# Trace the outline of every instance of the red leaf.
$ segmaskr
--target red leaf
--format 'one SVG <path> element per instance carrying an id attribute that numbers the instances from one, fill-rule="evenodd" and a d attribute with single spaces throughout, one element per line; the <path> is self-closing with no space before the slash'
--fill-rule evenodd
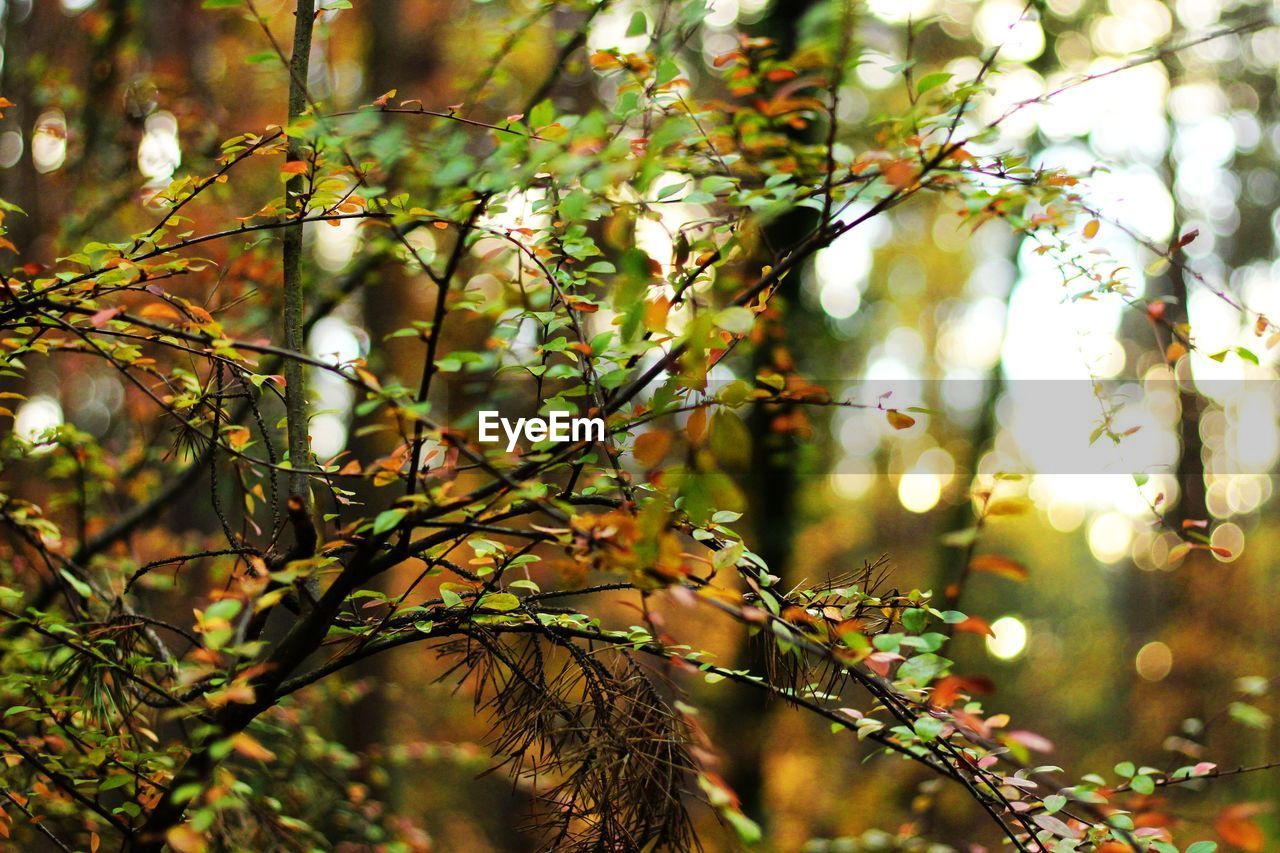
<path id="1" fill-rule="evenodd" d="M 126 310 L 120 306 L 110 308 L 102 309 L 91 316 L 90 321 L 91 325 L 95 328 L 100 328 L 117 315 Z"/>

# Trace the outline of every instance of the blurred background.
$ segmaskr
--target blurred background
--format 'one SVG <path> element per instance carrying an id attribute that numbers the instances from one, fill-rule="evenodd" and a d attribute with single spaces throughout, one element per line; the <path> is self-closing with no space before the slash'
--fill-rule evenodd
<path id="1" fill-rule="evenodd" d="M 1280 196 L 1280 29 L 1265 27 L 1192 45 L 1013 112 L 981 150 L 1022 152 L 1035 165 L 1064 166 L 1081 175 L 1085 201 L 1105 214 L 1091 243 L 1132 287 L 1129 298 L 1078 298 L 1088 288 L 998 221 L 972 232 L 949 205 L 923 198 L 859 227 L 817 256 L 791 288 L 764 352 L 843 397 L 931 409 L 898 431 L 878 411 L 834 408 L 753 416 L 751 454 L 737 473 L 749 503 L 743 531 L 787 584 L 842 575 L 886 554 L 890 587 L 943 590 L 967 559 L 954 534 L 975 525 L 974 483 L 1025 508 L 987 521 L 975 549 L 1014 560 L 1019 568 L 973 577 L 959 608 L 990 623 L 992 633 L 960 633 L 952 650 L 959 672 L 991 678 L 986 705 L 1036 733 L 1034 758 L 1078 776 L 1127 760 L 1162 768 L 1194 758 L 1234 767 L 1280 755 L 1267 689 L 1277 671 L 1275 466 L 1280 453 L 1275 350 L 1240 308 L 1280 318 L 1277 200 Z M 0 195 L 28 212 L 5 220 L 24 263 L 47 262 L 89 239 L 118 239 L 155 220 L 150 195 L 186 170 L 206 174 L 224 136 L 281 122 L 284 82 L 269 44 L 241 17 L 203 11 L 198 0 L 4 0 L 0 93 L 13 103 L 0 120 Z M 857 67 L 840 96 L 841 143 L 854 152 L 874 144 L 877 118 L 905 108 L 902 62 L 971 79 L 999 44 L 997 71 L 968 121 L 974 129 L 1079 77 L 1271 12 L 1273 3 L 1137 0 L 875 0 L 855 4 Z M 963 792 L 941 789 L 919 769 L 889 758 L 863 763 L 867 748 L 819 721 L 726 687 L 684 680 L 723 756 L 725 774 L 778 851 L 910 825 L 938 840 L 995 842 Z M 366 104 L 391 88 L 436 110 L 468 99 L 479 57 L 506 50 L 481 108 L 494 118 L 516 110 L 545 76 L 592 3 L 359 0 L 324 13 L 309 80 L 313 96 L 339 110 Z M 381 799 L 427 828 L 440 850 L 528 849 L 510 814 L 521 796 L 501 774 L 483 776 L 485 720 L 473 716 L 469 698 L 431 680 L 439 667 L 427 652 L 399 651 L 328 694 L 330 727 Z M 799 53 L 834 20 L 829 3 L 716 0 L 678 58 L 695 98 L 721 97 L 710 64 L 745 32 Z M 111 373 L 35 367 L 13 428 L 27 435 L 68 421 L 110 445 L 146 407 Z M 353 356 L 427 309 L 432 292 L 400 268 L 387 269 L 373 297 L 345 304 L 313 330 L 312 352 Z M 1272 803 L 1280 790 L 1276 775 L 1258 772 L 1198 792 L 1189 785 L 1143 801 L 1140 820 L 1157 827 L 1173 809 L 1208 839 L 1227 800 Z M 353 398 L 316 376 L 325 411 L 312 429 L 318 455 L 334 456 L 362 439 L 351 431 Z M 317 276 L 338 278 L 361 258 L 362 233 L 347 224 L 308 231 Z M 586 49 L 626 48 L 633 13 L 661 16 L 666 3 L 616 0 L 594 16 Z M 246 299 L 277 275 L 268 257 L 246 252 L 222 272 L 219 300 Z M 550 95 L 564 108 L 585 108 L 612 95 L 576 53 Z M 682 638 L 730 660 L 752 659 L 735 630 L 714 624 L 679 626 Z M 390 123 L 373 141 L 391 168 L 416 156 L 412 126 Z M 1197 351 L 1177 353 L 1149 316 L 1151 300 L 1176 323 L 1189 318 Z M 194 214 L 208 228 L 253 211 L 241 189 Z M 393 340 L 370 357 L 411 377 L 420 356 Z M 1153 251 L 1195 231 L 1184 252 L 1195 275 L 1154 263 Z M 671 257 L 671 228 L 642 225 L 637 240 L 652 258 Z M 259 0 L 279 38 L 289 34 L 290 3 Z M 662 213 L 670 227 L 708 215 L 699 205 L 672 203 Z M 733 848 L 707 812 L 702 836 L 710 850 Z M 248 162 L 249 180 L 271 193 L 275 167 Z M 1177 548 L 1183 529 L 1201 532 L 1215 550 Z M 1265 811 L 1253 820 L 1277 840 L 1280 815 Z M 1089 439 L 1105 420 L 1124 440 Z"/>

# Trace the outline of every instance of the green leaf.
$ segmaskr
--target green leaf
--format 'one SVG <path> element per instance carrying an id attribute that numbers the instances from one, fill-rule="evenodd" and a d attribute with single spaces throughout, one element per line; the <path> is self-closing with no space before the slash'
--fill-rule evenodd
<path id="1" fill-rule="evenodd" d="M 921 716 L 914 721 L 913 727 L 917 735 L 925 742 L 930 742 L 936 739 L 941 733 L 944 727 L 944 722 L 931 716 Z"/>
<path id="2" fill-rule="evenodd" d="M 1229 707 L 1229 714 L 1232 719 L 1248 727 L 1258 729 L 1266 728 L 1270 723 L 1270 716 L 1254 706 L 1241 702 L 1233 702 Z"/>
<path id="3" fill-rule="evenodd" d="M 1067 804 L 1067 798 L 1062 795 L 1056 794 L 1048 796 L 1044 800 L 1044 807 L 1047 812 L 1052 814 L 1062 809 Z"/>
<path id="4" fill-rule="evenodd" d="M 1135 765 L 1131 762 L 1126 761 L 1115 765 L 1114 770 L 1116 774 L 1124 778 L 1129 778 L 1133 777 L 1136 771 Z"/>
<path id="5" fill-rule="evenodd" d="M 535 581 L 528 579 L 518 579 L 509 583 L 507 586 L 512 589 L 527 589 L 535 593 L 540 592 L 541 588 Z"/>
<path id="6" fill-rule="evenodd" d="M 398 526 L 408 513 L 408 510 L 404 508 L 392 508 L 382 512 L 376 517 L 373 528 L 373 532 L 376 536 L 387 532 Z"/>
<path id="7" fill-rule="evenodd" d="M 644 35 L 647 30 L 648 22 L 644 12 L 637 10 L 631 17 L 626 33 L 626 37 L 635 37 Z"/>
<path id="8" fill-rule="evenodd" d="M 120 774 L 109 777 L 99 784 L 98 789 L 100 793 L 125 786 L 133 780 L 132 776 L 125 774 Z"/>
<path id="9" fill-rule="evenodd" d="M 1211 841 L 1200 841 L 1194 843 L 1187 848 L 1185 853 L 1215 853 L 1218 849 L 1218 843 Z"/>
<path id="10" fill-rule="evenodd" d="M 211 618 L 229 620 L 235 617 L 240 611 L 242 604 L 240 600 L 232 598 L 225 598 L 211 604 L 205 611 L 205 618 Z"/>
<path id="11" fill-rule="evenodd" d="M 750 332 L 754 324 L 755 316 L 749 309 L 739 306 L 732 306 L 721 311 L 715 316 L 715 326 L 736 335 L 744 335 Z"/>
<path id="12" fill-rule="evenodd" d="M 219 9 L 240 7 L 242 0 L 203 0 L 201 7 L 203 9 Z"/>
<path id="13" fill-rule="evenodd" d="M 976 539 L 979 531 L 976 527 L 971 527 L 949 532 L 945 534 L 941 537 L 941 542 L 944 546 L 961 548 L 970 546 Z"/>
<path id="14" fill-rule="evenodd" d="M 922 95 L 946 83 L 952 78 L 953 74 L 946 72 L 933 72 L 920 78 L 917 84 L 916 89 L 918 95 Z"/>
<path id="15" fill-rule="evenodd" d="M 899 680 L 908 682 L 916 686 L 924 686 L 946 670 L 953 663 L 947 659 L 932 653 L 926 653 L 910 658 L 900 666 L 897 676 Z"/>
<path id="16" fill-rule="evenodd" d="M 681 182 L 666 184 L 657 192 L 657 200 L 664 200 L 674 195 L 687 185 Z"/>
<path id="17" fill-rule="evenodd" d="M 736 809 L 727 809 L 724 813 L 725 819 L 732 825 L 740 840 L 745 844 L 754 844 L 759 842 L 763 836 L 760 826 L 744 814 Z"/>
<path id="18" fill-rule="evenodd" d="M 1151 777 L 1146 775 L 1138 775 L 1133 778 L 1131 785 L 1133 790 L 1138 793 L 1145 795 L 1149 795 L 1155 792 L 1155 784 Z"/>
<path id="19" fill-rule="evenodd" d="M 518 597 L 511 593 L 489 593 L 481 598 L 479 605 L 484 608 L 501 612 L 506 612 L 518 609 L 520 605 Z"/>
<path id="20" fill-rule="evenodd" d="M 60 568 L 59 573 L 75 590 L 80 596 L 87 599 L 92 597 L 93 592 L 90 586 L 73 575 L 70 571 L 65 568 Z"/>
<path id="21" fill-rule="evenodd" d="M 529 126 L 535 129 L 547 126 L 554 122 L 555 118 L 555 111 L 553 103 L 548 99 L 544 99 L 530 110 L 528 117 Z"/>

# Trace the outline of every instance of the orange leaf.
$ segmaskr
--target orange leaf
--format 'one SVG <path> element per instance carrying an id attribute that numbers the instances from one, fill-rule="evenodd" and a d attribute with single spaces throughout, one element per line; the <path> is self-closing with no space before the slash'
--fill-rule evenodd
<path id="1" fill-rule="evenodd" d="M 1166 359 L 1167 363 L 1172 364 L 1178 361 L 1182 356 L 1186 355 L 1187 351 L 1186 347 L 1179 342 L 1175 342 L 1170 343 L 1166 351 Z"/>
<path id="2" fill-rule="evenodd" d="M 661 296 L 653 301 L 646 302 L 644 310 L 644 326 L 651 332 L 657 333 L 665 331 L 667 320 L 671 305 L 671 301 L 665 296 Z"/>
<path id="3" fill-rule="evenodd" d="M 690 441 L 696 445 L 701 443 L 706 435 L 707 423 L 707 411 L 705 407 L 699 407 L 690 413 L 689 417 L 686 423 L 685 431 Z"/>
<path id="4" fill-rule="evenodd" d="M 199 306 L 189 304 L 185 306 L 187 313 L 192 317 L 193 321 L 201 325 L 213 323 L 214 319 L 208 311 Z"/>
<path id="5" fill-rule="evenodd" d="M 1096 219 L 1091 219 L 1084 227 L 1082 232 L 1085 239 L 1091 239 L 1096 236 L 1100 228 L 1100 222 Z"/>
<path id="6" fill-rule="evenodd" d="M 916 423 L 915 419 L 895 409 L 890 409 L 886 411 L 886 416 L 889 423 L 895 430 L 903 430 L 911 427 Z"/>
<path id="7" fill-rule="evenodd" d="M 970 563 L 969 567 L 971 571 L 990 573 L 1016 581 L 1022 581 L 1026 579 L 1029 573 L 1026 567 L 1020 563 L 1004 556 L 993 554 L 985 554 L 974 557 Z"/>
<path id="8" fill-rule="evenodd" d="M 615 55 L 602 51 L 591 54 L 589 58 L 589 65 L 594 69 L 599 71 L 616 69 L 622 67 L 621 61 Z"/>
<path id="9" fill-rule="evenodd" d="M 1215 830 L 1225 842 L 1249 853 L 1259 853 L 1264 849 L 1265 837 L 1260 827 L 1249 818 L 1265 810 L 1265 806 L 1254 803 L 1241 803 L 1224 808 L 1218 815 L 1214 824 Z"/>
<path id="10" fill-rule="evenodd" d="M 904 189 L 915 183 L 918 173 L 915 164 L 905 159 L 892 161 L 884 164 L 881 168 L 881 174 L 890 185 L 898 189 Z"/>
<path id="11" fill-rule="evenodd" d="M 281 168 L 281 173 L 291 175 L 301 175 L 306 173 L 308 169 L 308 165 L 305 161 L 299 160 L 285 162 Z"/>
<path id="12" fill-rule="evenodd" d="M 180 315 L 176 308 L 167 303 L 161 302 L 149 304 L 140 309 L 138 313 L 141 317 L 149 319 L 176 320 L 180 319 Z"/>
<path id="13" fill-rule="evenodd" d="M 663 430 L 654 430 L 644 433 L 636 438 L 633 448 L 633 454 L 636 460 L 646 468 L 653 468 L 664 459 L 672 443 L 672 436 L 670 432 Z"/>

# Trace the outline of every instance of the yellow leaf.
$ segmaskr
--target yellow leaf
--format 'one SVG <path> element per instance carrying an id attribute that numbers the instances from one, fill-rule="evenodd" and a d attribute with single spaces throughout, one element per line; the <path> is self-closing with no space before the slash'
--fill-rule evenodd
<path id="1" fill-rule="evenodd" d="M 233 739 L 232 745 L 235 752 L 249 759 L 261 761 L 271 761 L 277 756 L 246 732 L 241 731 Z"/>
<path id="2" fill-rule="evenodd" d="M 1025 512 L 1031 507 L 1031 503 L 1026 497 L 1014 497 L 997 500 L 986 506 L 985 515 L 992 516 L 1017 515 Z"/>
<path id="3" fill-rule="evenodd" d="M 172 828 L 166 833 L 166 840 L 176 853 L 203 853 L 207 848 L 204 838 L 188 824 L 183 824 Z"/>
<path id="4" fill-rule="evenodd" d="M 1091 219 L 1084 227 L 1082 232 L 1085 239 L 1091 239 L 1095 237 L 1099 231 L 1100 227 L 1100 222 L 1096 219 Z"/>

